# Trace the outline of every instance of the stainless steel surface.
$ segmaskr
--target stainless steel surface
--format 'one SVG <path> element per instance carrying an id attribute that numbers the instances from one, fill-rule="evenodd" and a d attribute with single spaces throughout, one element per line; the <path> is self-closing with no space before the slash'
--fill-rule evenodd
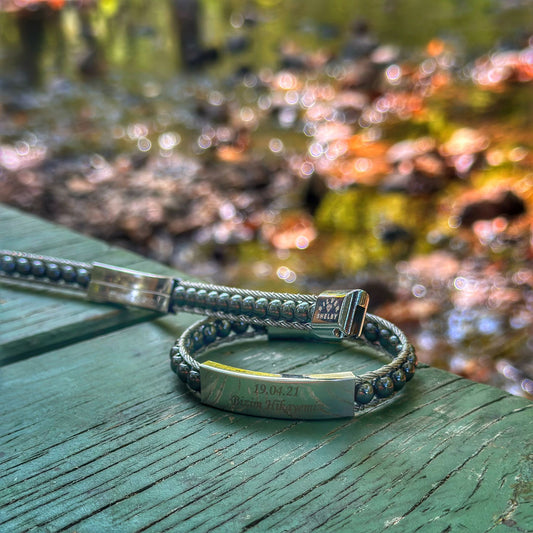
<path id="1" fill-rule="evenodd" d="M 88 288 L 88 299 L 97 302 L 110 302 L 139 307 L 165 313 L 169 311 L 170 299 L 174 283 L 173 278 L 155 275 L 98 263 L 93 263 L 91 281 Z"/>
<path id="2" fill-rule="evenodd" d="M 347 291 L 339 290 L 330 290 L 322 293 L 317 298 L 315 310 L 311 323 L 311 329 L 318 337 L 329 339 L 360 336 L 364 322 L 369 299 L 368 294 L 362 290 L 351 290 Z"/>
<path id="3" fill-rule="evenodd" d="M 207 405 L 238 413 L 266 417 L 289 419 L 321 419 L 351 417 L 354 413 L 354 399 L 355 377 L 353 373 L 349 372 L 297 376 L 256 372 L 236 368 L 210 361 L 200 364 L 200 373 L 202 386 L 201 401 Z"/>

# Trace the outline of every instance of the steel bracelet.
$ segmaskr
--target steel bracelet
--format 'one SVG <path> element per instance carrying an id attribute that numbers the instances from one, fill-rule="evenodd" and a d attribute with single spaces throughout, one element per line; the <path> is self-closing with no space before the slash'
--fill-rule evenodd
<path id="1" fill-rule="evenodd" d="M 209 316 L 185 331 L 171 351 L 171 368 L 204 403 L 234 412 L 279 418 L 302 419 L 332 418 L 350 416 L 364 408 L 375 406 L 392 398 L 414 375 L 416 364 L 415 350 L 397 326 L 379 317 L 367 314 L 368 294 L 360 289 L 326 291 L 318 295 L 309 295 L 256 291 L 208 284 L 141 272 L 100 263 L 86 263 L 16 251 L 0 250 L 0 280 L 17 285 L 34 285 L 81 294 L 91 301 L 127 305 L 164 313 L 188 312 Z M 240 369 L 209 361 L 200 363 L 194 358 L 202 351 L 222 343 L 268 334 L 271 339 L 296 335 L 303 340 L 347 341 L 371 347 L 377 355 L 386 354 L 392 361 L 377 370 L 358 376 L 350 372 L 304 375 L 271 374 Z"/>
<path id="2" fill-rule="evenodd" d="M 341 339 L 360 335 L 363 327 L 368 301 L 368 294 L 364 290 L 326 291 L 319 295 L 308 295 L 247 290 L 178 279 L 167 276 L 151 274 L 99 263 L 85 263 L 21 252 L 0 250 L 0 278 L 16 284 L 52 287 L 58 290 L 83 294 L 88 300 L 104 303 L 115 303 L 142 308 L 162 313 L 172 313 L 183 311 L 234 321 L 245 321 L 251 324 L 307 331 L 312 330 L 317 337 L 329 339 Z"/>
<path id="3" fill-rule="evenodd" d="M 373 315 L 367 315 L 362 338 L 351 337 L 347 339 L 361 349 L 370 347 L 376 356 L 389 356 L 392 361 L 378 369 L 358 376 L 350 372 L 342 372 L 299 375 L 293 374 L 275 374 L 245 370 L 209 360 L 197 361 L 197 356 L 221 344 L 267 335 L 271 339 L 285 338 L 288 331 L 251 325 L 243 321 L 232 322 L 222 319 L 205 319 L 189 327 L 176 342 L 170 352 L 171 368 L 186 385 L 203 403 L 232 412 L 266 417 L 292 419 L 315 419 L 351 417 L 354 413 L 392 399 L 414 375 L 416 363 L 415 351 L 402 332 L 393 324 Z M 310 334 L 302 336 L 300 340 L 313 340 Z"/>

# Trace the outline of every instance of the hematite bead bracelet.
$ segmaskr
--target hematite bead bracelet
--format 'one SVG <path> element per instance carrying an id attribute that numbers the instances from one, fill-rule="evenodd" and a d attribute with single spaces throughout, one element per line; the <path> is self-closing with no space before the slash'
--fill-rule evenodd
<path id="1" fill-rule="evenodd" d="M 50 257 L 11 251 L 0 251 L 0 278 L 9 279 L 24 284 L 24 282 L 41 285 L 52 285 L 57 288 L 75 291 L 85 291 L 89 285 L 91 265 L 86 263 L 72 261 Z"/>
<path id="2" fill-rule="evenodd" d="M 23 285 L 38 285 L 84 294 L 90 301 L 128 305 L 165 313 L 184 311 L 211 317 L 187 329 L 171 352 L 171 366 L 193 392 L 201 396 L 203 402 L 237 412 L 284 418 L 324 418 L 353 415 L 355 411 L 388 400 L 412 378 L 416 364 L 414 350 L 400 329 L 380 317 L 366 314 L 368 295 L 362 290 L 326 291 L 317 296 L 255 291 L 213 285 L 140 272 L 99 263 L 85 263 L 21 252 L 0 250 L 0 280 Z M 345 340 L 368 345 L 392 358 L 391 362 L 375 371 L 356 376 L 350 372 L 293 376 L 246 371 L 211 362 L 199 363 L 192 357 L 208 347 L 265 333 L 271 336 L 283 336 L 292 331 L 307 339 Z"/>
<path id="3" fill-rule="evenodd" d="M 299 419 L 316 419 L 346 417 L 366 408 L 376 406 L 392 398 L 414 376 L 416 363 L 414 350 L 400 330 L 392 324 L 378 317 L 368 314 L 362 338 L 346 338 L 356 345 L 371 347 L 378 354 L 386 354 L 392 361 L 376 370 L 357 376 L 350 372 L 301 375 L 258 372 L 236 368 L 208 360 L 201 363 L 195 358 L 200 354 L 218 345 L 269 334 L 268 327 L 252 325 L 242 321 L 232 322 L 222 319 L 205 319 L 188 328 L 170 350 L 170 364 L 172 369 L 187 386 L 203 403 L 237 413 L 276 418 Z M 284 337 L 277 330 L 273 336 L 276 340 Z M 308 336 L 301 340 L 313 340 Z"/>

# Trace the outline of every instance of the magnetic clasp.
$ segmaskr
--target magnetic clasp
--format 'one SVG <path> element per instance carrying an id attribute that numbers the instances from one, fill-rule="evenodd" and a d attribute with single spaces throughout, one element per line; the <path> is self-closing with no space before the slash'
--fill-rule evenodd
<path id="1" fill-rule="evenodd" d="M 347 337 L 356 337 L 360 336 L 364 322 L 368 305 L 369 295 L 363 290 L 358 289 L 354 290 L 331 290 L 321 293 L 317 298 L 314 314 L 311 323 L 311 328 L 315 335 L 322 338 L 331 339 L 341 339 Z"/>

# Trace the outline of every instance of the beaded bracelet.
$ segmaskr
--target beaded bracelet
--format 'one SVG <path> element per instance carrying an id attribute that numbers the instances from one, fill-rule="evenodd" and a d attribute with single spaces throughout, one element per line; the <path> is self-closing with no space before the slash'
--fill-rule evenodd
<path id="1" fill-rule="evenodd" d="M 237 413 L 276 418 L 297 419 L 317 419 L 347 417 L 368 407 L 373 407 L 392 398 L 414 376 L 416 363 L 414 350 L 400 330 L 392 324 L 376 316 L 368 315 L 363 332 L 364 339 L 351 338 L 346 339 L 360 346 L 370 346 L 378 354 L 386 354 L 393 361 L 376 370 L 357 376 L 350 372 L 303 375 L 256 372 L 233 367 L 208 360 L 201 363 L 195 357 L 215 346 L 268 334 L 268 328 L 249 324 L 242 320 L 232 322 L 222 319 L 205 319 L 189 327 L 176 342 L 170 352 L 171 367 L 192 393 L 201 399 L 202 403 Z M 284 338 L 277 329 L 270 338 Z"/>
<path id="2" fill-rule="evenodd" d="M 151 274 L 98 263 L 86 263 L 27 253 L 3 250 L 0 254 L 0 280 L 19 285 L 37 285 L 81 294 L 91 301 L 127 305 L 164 313 L 183 311 L 205 315 L 209 318 L 187 329 L 171 351 L 171 367 L 194 393 L 201 397 L 202 402 L 235 412 L 282 418 L 314 419 L 350 416 L 366 407 L 373 406 L 393 397 L 414 374 L 416 363 L 414 349 L 400 329 L 384 319 L 366 313 L 369 295 L 363 290 L 326 291 L 318 295 L 308 295 L 254 291 L 207 284 Z M 375 371 L 358 376 L 350 372 L 304 375 L 273 374 L 243 370 L 212 362 L 199 363 L 193 357 L 208 347 L 259 335 L 280 336 L 294 331 L 307 340 L 347 341 L 366 344 L 392 358 L 391 362 Z"/>
<path id="3" fill-rule="evenodd" d="M 106 303 L 115 303 L 147 309 L 163 313 L 189 312 L 233 321 L 242 319 L 251 324 L 307 331 L 311 328 L 316 336 L 328 339 L 339 339 L 360 335 L 368 303 L 368 294 L 361 290 L 337 291 L 326 291 L 319 295 L 308 295 L 245 290 L 171 278 L 98 263 L 85 263 L 15 251 L 0 250 L 0 279 L 20 285 L 37 285 L 64 291 L 83 293 L 91 301 Z"/>
<path id="4" fill-rule="evenodd" d="M 24 285 L 28 284 L 48 287 L 52 286 L 57 289 L 62 289 L 70 291 L 85 291 L 90 284 L 92 265 L 84 262 L 79 262 L 22 252 L 0 250 L 0 279 L 12 281 Z"/>

